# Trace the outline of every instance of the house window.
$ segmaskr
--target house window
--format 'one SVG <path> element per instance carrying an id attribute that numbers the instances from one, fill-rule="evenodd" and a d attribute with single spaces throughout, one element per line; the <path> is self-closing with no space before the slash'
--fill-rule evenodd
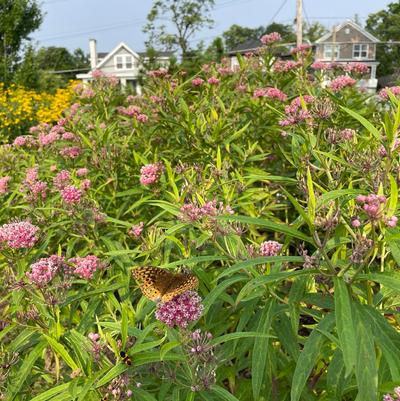
<path id="1" fill-rule="evenodd" d="M 128 69 L 132 69 L 132 57 L 130 56 L 125 56 L 125 68 Z"/>
<path id="2" fill-rule="evenodd" d="M 115 60 L 116 68 L 119 69 L 123 69 L 123 57 L 121 56 L 117 56 Z"/>
<path id="3" fill-rule="evenodd" d="M 353 47 L 353 58 L 368 58 L 368 48 L 369 48 L 368 44 L 354 44 Z"/>
<path id="4" fill-rule="evenodd" d="M 335 45 L 325 44 L 324 47 L 324 59 L 337 59 L 339 58 L 340 50 L 340 45 Z M 334 56 L 333 53 L 333 48 L 334 50 Z"/>
<path id="5" fill-rule="evenodd" d="M 132 69 L 134 65 L 134 60 L 132 56 L 130 55 L 120 55 L 115 57 L 115 65 L 116 69 L 122 70 L 123 69 Z"/>

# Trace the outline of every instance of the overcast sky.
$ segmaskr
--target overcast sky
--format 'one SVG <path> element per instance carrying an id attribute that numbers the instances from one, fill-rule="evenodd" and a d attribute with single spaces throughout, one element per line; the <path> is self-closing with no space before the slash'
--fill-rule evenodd
<path id="1" fill-rule="evenodd" d="M 43 0 L 42 5 L 45 15 L 43 25 L 32 36 L 37 46 L 63 46 L 72 50 L 79 47 L 88 53 L 88 44 L 89 38 L 97 39 L 98 51 L 109 51 L 122 41 L 127 43 L 133 50 L 140 51 L 144 50 L 145 36 L 142 32 L 142 28 L 146 21 L 146 17 L 151 7 L 153 0 Z M 256 27 L 260 25 L 266 25 L 273 21 L 284 23 L 293 23 L 296 0 L 216 0 L 212 17 L 215 21 L 214 27 L 210 29 L 205 29 L 198 33 L 191 44 L 196 45 L 202 38 L 207 43 L 234 24 L 250 27 Z M 348 18 L 353 18 L 357 13 L 363 24 L 368 14 L 381 10 L 394 0 L 304 0 L 304 17 L 306 21 L 318 21 L 329 27 Z"/>

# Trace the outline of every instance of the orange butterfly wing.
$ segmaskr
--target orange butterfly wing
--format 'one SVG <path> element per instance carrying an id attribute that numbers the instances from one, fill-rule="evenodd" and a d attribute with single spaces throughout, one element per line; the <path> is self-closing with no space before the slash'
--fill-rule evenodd
<path id="1" fill-rule="evenodd" d="M 166 302 L 179 295 L 189 290 L 197 288 L 199 283 L 197 277 L 191 274 L 173 273 L 165 269 L 154 267 L 140 267 L 133 270 L 133 277 L 140 283 L 139 285 L 143 295 L 153 301 L 159 301 Z"/>

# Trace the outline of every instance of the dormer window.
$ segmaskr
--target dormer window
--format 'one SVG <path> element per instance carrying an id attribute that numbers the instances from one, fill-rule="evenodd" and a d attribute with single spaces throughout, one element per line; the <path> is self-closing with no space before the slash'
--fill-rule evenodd
<path id="1" fill-rule="evenodd" d="M 353 47 L 353 58 L 361 59 L 365 59 L 368 58 L 368 54 L 369 46 L 368 44 L 354 44 Z"/>
<path id="2" fill-rule="evenodd" d="M 129 55 L 120 55 L 115 57 L 115 67 L 120 70 L 123 69 L 132 69 L 133 67 L 133 57 Z"/>

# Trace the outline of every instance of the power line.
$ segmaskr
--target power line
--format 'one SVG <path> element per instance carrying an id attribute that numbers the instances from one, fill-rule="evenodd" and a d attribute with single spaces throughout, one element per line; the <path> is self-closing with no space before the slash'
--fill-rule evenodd
<path id="1" fill-rule="evenodd" d="M 284 0 L 273 16 L 272 16 L 267 25 L 270 25 L 275 19 L 279 14 L 280 12 L 286 4 L 287 2 L 287 0 Z"/>

